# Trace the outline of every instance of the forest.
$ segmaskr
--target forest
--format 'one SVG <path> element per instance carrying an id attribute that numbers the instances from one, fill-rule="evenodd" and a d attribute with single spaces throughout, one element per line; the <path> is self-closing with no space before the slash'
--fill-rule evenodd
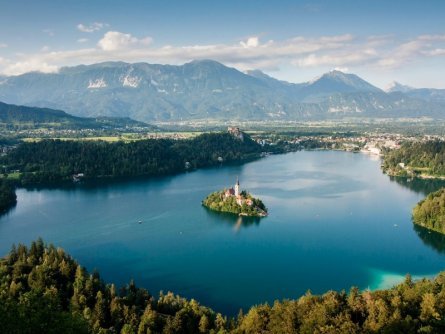
<path id="1" fill-rule="evenodd" d="M 137 287 L 133 281 L 121 287 L 105 283 L 97 272 L 90 273 L 63 250 L 46 244 L 40 238 L 28 247 L 23 245 L 13 246 L 9 254 L 0 260 L 0 325 L 3 333 L 19 334 L 56 333 L 145 333 L 308 333 L 443 333 L 445 329 L 445 273 L 441 273 L 433 280 L 424 279 L 414 282 L 408 274 L 404 282 L 388 290 L 368 291 L 353 287 L 347 292 L 329 291 L 321 295 L 314 295 L 310 291 L 296 300 L 286 300 L 252 306 L 245 314 L 241 309 L 237 317 L 228 317 L 200 304 L 195 300 L 186 300 L 170 292 L 156 296 L 144 289 Z"/>
<path id="2" fill-rule="evenodd" d="M 404 142 L 399 149 L 389 151 L 385 154 L 382 168 L 387 174 L 395 176 L 415 176 L 422 174 L 433 176 L 445 176 L 445 141 L 433 140 L 434 141 L 418 142 Z"/>
<path id="3" fill-rule="evenodd" d="M 5 166 L 7 170 L 20 170 L 19 185 L 37 184 L 45 184 L 71 180 L 74 174 L 83 174 L 85 179 L 167 175 L 203 167 L 212 166 L 227 162 L 234 162 L 252 159 L 260 156 L 262 147 L 246 135 L 240 140 L 227 133 L 210 133 L 201 135 L 192 139 L 181 140 L 159 139 L 151 139 L 125 143 L 126 142 L 78 141 L 44 140 L 37 142 L 24 142 L 5 156 L 0 159 L 0 163 Z"/>
<path id="4" fill-rule="evenodd" d="M 414 223 L 431 230 L 441 233 L 445 234 L 445 188 L 441 188 L 441 189 L 428 195 L 428 196 L 417 204 L 413 209 L 412 215 Z"/>

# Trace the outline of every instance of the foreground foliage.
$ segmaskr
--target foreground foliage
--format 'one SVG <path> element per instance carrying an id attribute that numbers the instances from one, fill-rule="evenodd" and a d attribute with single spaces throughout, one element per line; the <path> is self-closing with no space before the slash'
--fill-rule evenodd
<path id="1" fill-rule="evenodd" d="M 428 195 L 425 199 L 421 201 L 414 207 L 413 212 L 413 222 L 421 226 L 441 233 L 445 233 L 445 188 L 441 189 Z"/>
<path id="2" fill-rule="evenodd" d="M 445 142 L 443 141 L 433 140 L 435 141 L 419 142 L 404 142 L 399 149 L 393 150 L 388 152 L 384 155 L 383 168 L 389 175 L 398 176 L 417 176 L 423 174 L 427 176 L 445 176 Z"/>
<path id="3" fill-rule="evenodd" d="M 439 274 L 436 279 L 413 282 L 408 274 L 404 283 L 391 289 L 372 292 L 351 288 L 350 293 L 330 291 L 322 295 L 313 295 L 309 292 L 297 300 L 276 301 L 273 305 L 264 304 L 253 307 L 244 315 L 241 311 L 237 318 L 228 318 L 192 300 L 186 300 L 170 293 L 162 294 L 156 299 L 148 291 L 136 287 L 133 281 L 118 290 L 113 284 L 105 284 L 97 273 L 90 274 L 61 249 L 46 245 L 39 240 L 32 243 L 30 249 L 22 245 L 12 248 L 11 252 L 0 262 L 0 327 L 3 333 L 212 333 L 443 333 L 445 329 L 445 273 Z"/>
<path id="4" fill-rule="evenodd" d="M 176 173 L 189 169 L 216 165 L 228 161 L 239 161 L 259 156 L 262 147 L 245 135 L 244 142 L 227 133 L 215 133 L 213 134 L 204 134 L 192 139 L 183 140 L 153 139 L 127 143 L 121 142 L 112 143 L 96 141 L 70 141 L 48 140 L 32 143 L 22 143 L 14 150 L 2 159 L 1 163 L 11 170 L 20 170 L 20 181 L 22 185 L 57 182 L 71 179 L 72 175 L 80 173 L 84 174 L 86 178 L 109 178 L 139 176 L 155 176 Z"/>

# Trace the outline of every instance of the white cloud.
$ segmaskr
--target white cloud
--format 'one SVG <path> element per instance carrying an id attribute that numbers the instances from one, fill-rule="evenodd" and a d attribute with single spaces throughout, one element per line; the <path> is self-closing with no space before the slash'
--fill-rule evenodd
<path id="1" fill-rule="evenodd" d="M 99 22 L 93 22 L 95 23 L 88 24 L 88 25 L 80 23 L 77 25 L 77 29 L 82 32 L 89 33 L 90 33 L 101 30 L 102 29 L 107 26 L 108 26 L 107 24 Z"/>
<path id="2" fill-rule="evenodd" d="M 445 34 L 439 35 L 440 34 L 434 35 L 430 35 L 426 34 L 428 35 L 422 35 L 418 37 L 419 40 L 432 41 L 445 41 Z"/>
<path id="3" fill-rule="evenodd" d="M 370 61 L 374 58 L 374 54 L 370 52 L 357 51 L 355 52 L 350 52 L 346 53 L 342 52 L 325 54 L 324 55 L 310 54 L 302 58 L 292 61 L 292 64 L 301 67 L 333 66 L 355 65 L 361 63 L 365 63 Z"/>
<path id="4" fill-rule="evenodd" d="M 445 53 L 445 42 L 440 35 L 424 35 L 404 40 L 398 39 L 394 36 L 370 36 L 358 37 L 348 34 L 330 36 L 308 37 L 298 36 L 288 39 L 263 42 L 256 36 L 252 36 L 244 40 L 231 43 L 217 44 L 175 45 L 153 46 L 151 37 L 139 38 L 127 33 L 115 31 L 107 31 L 94 47 L 88 48 L 82 47 L 76 50 L 43 51 L 36 54 L 17 54 L 14 58 L 4 59 L 0 66 L 0 73 L 13 74 L 19 74 L 30 70 L 55 71 L 58 67 L 109 61 L 145 62 L 179 64 L 195 59 L 213 59 L 242 70 L 249 69 L 275 70 L 291 66 L 310 69 L 318 67 L 329 68 L 348 68 L 362 66 L 373 68 L 389 69 L 403 66 L 419 59 L 427 59 L 431 57 L 443 57 Z M 79 39 L 77 43 L 85 43 L 87 39 Z"/>
<path id="5" fill-rule="evenodd" d="M 149 36 L 142 39 L 135 38 L 131 34 L 127 34 L 115 31 L 108 31 L 104 36 L 98 43 L 99 48 L 105 51 L 114 51 L 131 48 L 131 47 L 139 44 L 147 46 L 153 41 Z"/>
<path id="6" fill-rule="evenodd" d="M 403 65 L 421 57 L 425 50 L 429 49 L 431 44 L 429 40 L 424 40 L 421 36 L 413 40 L 398 45 L 382 56 L 381 59 L 377 61 L 377 65 L 383 67 L 399 67 Z"/>
<path id="7" fill-rule="evenodd" d="M 31 59 L 27 61 L 17 62 L 12 64 L 8 64 L 8 66 L 4 74 L 9 75 L 16 75 L 24 73 L 29 72 L 37 71 L 45 73 L 50 73 L 57 72 L 59 66 L 49 64 L 45 62 L 42 62 L 38 59 Z"/>
<path id="8" fill-rule="evenodd" d="M 438 49 L 431 50 L 426 53 L 427 55 L 434 56 L 440 56 L 445 55 L 445 49 L 443 48 L 436 48 Z"/>
<path id="9" fill-rule="evenodd" d="M 241 45 L 246 48 L 255 47 L 257 47 L 259 44 L 259 38 L 255 36 L 254 37 L 250 37 L 245 41 L 241 41 L 240 44 Z"/>
<path id="10" fill-rule="evenodd" d="M 41 49 L 41 52 L 48 52 L 50 49 L 50 47 L 45 45 L 45 47 L 44 45 Z"/>
<path id="11" fill-rule="evenodd" d="M 346 67 L 335 67 L 334 69 L 335 71 L 339 71 L 345 73 L 349 72 L 349 69 Z"/>
<path id="12" fill-rule="evenodd" d="M 81 38 L 76 41 L 79 43 L 85 43 L 89 41 L 89 39 L 85 38 Z"/>
<path id="13" fill-rule="evenodd" d="M 5 43 L 0 43 L 0 48 L 6 48 L 9 46 Z"/>

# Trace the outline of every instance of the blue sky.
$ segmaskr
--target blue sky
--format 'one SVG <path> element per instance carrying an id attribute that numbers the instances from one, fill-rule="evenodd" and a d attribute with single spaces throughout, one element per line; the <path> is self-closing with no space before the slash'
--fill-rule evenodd
<path id="1" fill-rule="evenodd" d="M 49 1 L 0 0 L 0 73 L 14 75 L 35 70 L 52 72 L 63 66 L 112 60 L 135 62 L 182 64 L 193 59 L 210 58 L 241 70 L 260 69 L 277 78 L 293 82 L 306 81 L 334 68 L 357 74 L 379 87 L 383 87 L 393 80 L 417 87 L 430 87 L 445 88 L 445 0 L 402 1 L 398 0 L 348 1 L 323 0 L 289 1 L 241 0 L 235 1 L 175 0 L 115 1 L 111 0 Z"/>

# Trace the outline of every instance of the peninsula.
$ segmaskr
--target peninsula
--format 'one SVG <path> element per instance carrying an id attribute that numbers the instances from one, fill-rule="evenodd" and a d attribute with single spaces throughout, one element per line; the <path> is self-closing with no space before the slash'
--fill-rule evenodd
<path id="1" fill-rule="evenodd" d="M 413 221 L 414 223 L 423 227 L 440 233 L 445 234 L 445 188 L 441 188 L 441 189 L 428 195 L 425 199 L 419 202 L 414 208 L 412 214 Z"/>
<path id="2" fill-rule="evenodd" d="M 235 214 L 242 216 L 264 217 L 268 215 L 267 209 L 264 204 L 260 199 L 254 198 L 251 194 L 244 190 L 240 192 L 240 186 L 238 178 L 235 185 L 236 186 L 220 191 L 214 192 L 207 196 L 202 202 L 203 206 L 215 211 L 226 212 Z"/>

